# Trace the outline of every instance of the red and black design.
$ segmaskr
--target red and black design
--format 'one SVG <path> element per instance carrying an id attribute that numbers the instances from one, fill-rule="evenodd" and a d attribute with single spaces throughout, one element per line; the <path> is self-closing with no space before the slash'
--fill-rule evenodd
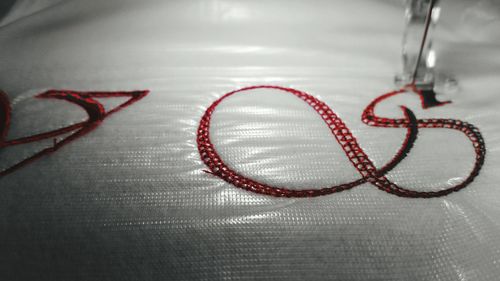
<path id="1" fill-rule="evenodd" d="M 427 198 L 443 196 L 462 189 L 472 182 L 479 172 L 484 162 L 486 150 L 484 141 L 479 131 L 475 126 L 459 120 L 449 119 L 417 119 L 412 111 L 406 107 L 401 106 L 405 118 L 396 119 L 380 117 L 375 114 L 375 107 L 384 100 L 403 93 L 415 93 L 420 96 L 423 108 L 446 104 L 450 102 L 439 102 L 431 92 L 425 92 L 418 89 L 413 85 L 407 85 L 401 89 L 383 95 L 377 98 L 366 107 L 362 115 L 362 121 L 369 126 L 391 128 L 405 128 L 407 132 L 404 142 L 394 157 L 380 169 L 376 167 L 359 145 L 356 139 L 342 120 L 323 102 L 306 93 L 294 89 L 275 86 L 254 86 L 241 89 L 225 94 L 210 105 L 202 117 L 198 128 L 197 137 L 198 149 L 202 160 L 208 167 L 210 173 L 237 187 L 257 193 L 280 197 L 313 197 L 325 195 L 349 189 L 367 182 L 386 192 L 402 197 Z M 355 181 L 330 187 L 315 189 L 310 188 L 299 190 L 294 190 L 283 187 L 274 187 L 243 176 L 226 165 L 215 149 L 211 141 L 209 132 L 211 117 L 217 106 L 225 99 L 235 94 L 254 89 L 273 89 L 289 93 L 301 99 L 314 109 L 322 118 L 331 131 L 336 140 L 341 146 L 350 161 L 360 174 L 361 178 Z M 389 180 L 385 175 L 407 156 L 416 140 L 419 128 L 443 128 L 461 131 L 468 137 L 474 148 L 476 155 L 474 168 L 464 181 L 454 186 L 437 191 L 415 191 L 401 187 Z"/>
<path id="2" fill-rule="evenodd" d="M 136 102 L 146 96 L 149 91 L 111 92 L 80 92 L 68 90 L 50 90 L 36 96 L 36 98 L 53 99 L 57 99 L 64 100 L 79 106 L 87 112 L 88 120 L 48 132 L 12 140 L 7 140 L 8 131 L 11 121 L 11 107 L 7 96 L 4 92 L 0 91 L 0 149 L 12 146 L 35 142 L 47 139 L 54 138 L 53 146 L 42 150 L 12 166 L 0 172 L 0 177 L 13 172 L 22 167 L 40 158 L 56 151 L 65 145 L 86 134 L 97 128 L 106 117 Z M 128 97 L 128 100 L 111 110 L 106 112 L 104 106 L 95 98 L 112 98 L 114 97 Z M 58 141 L 55 140 L 56 137 L 61 136 L 66 134 L 70 134 Z"/>

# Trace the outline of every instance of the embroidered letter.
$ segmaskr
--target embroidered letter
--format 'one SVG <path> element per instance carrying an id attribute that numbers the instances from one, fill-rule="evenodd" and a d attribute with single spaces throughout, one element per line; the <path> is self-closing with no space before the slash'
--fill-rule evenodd
<path id="1" fill-rule="evenodd" d="M 67 136 L 58 142 L 54 141 L 53 146 L 42 150 L 10 167 L 0 172 L 0 178 L 5 175 L 11 173 L 24 166 L 44 156 L 56 151 L 65 145 L 97 128 L 106 117 L 138 101 L 148 94 L 149 91 L 109 92 L 81 92 L 66 90 L 50 90 L 36 96 L 36 98 L 53 99 L 60 99 L 77 105 L 86 111 L 88 118 L 86 121 L 80 122 L 66 127 L 43 133 L 13 140 L 7 140 L 8 133 L 11 115 L 11 109 L 9 101 L 6 94 L 0 91 L 0 149 L 12 146 L 35 142 L 59 136 L 64 134 L 71 133 Z M 110 111 L 106 112 L 103 105 L 94 98 L 111 98 L 113 97 L 129 97 L 128 100 Z"/>
<path id="2" fill-rule="evenodd" d="M 399 150 L 391 160 L 381 168 L 377 168 L 360 146 L 350 130 L 328 105 L 308 94 L 294 89 L 275 86 L 258 86 L 248 87 L 225 94 L 210 105 L 202 117 L 198 128 L 197 137 L 198 149 L 202 160 L 210 170 L 208 172 L 239 188 L 258 193 L 275 196 L 286 197 L 312 197 L 325 195 L 346 190 L 367 182 L 388 193 L 403 197 L 426 198 L 443 196 L 459 190 L 471 183 L 478 174 L 484 162 L 486 150 L 484 141 L 479 131 L 475 126 L 459 120 L 449 119 L 417 119 L 411 110 L 403 106 L 401 107 L 405 118 L 398 119 L 375 116 L 375 107 L 382 101 L 394 96 L 407 92 L 419 94 L 424 108 L 441 105 L 449 102 L 438 102 L 435 97 L 418 89 L 413 85 L 408 85 L 402 89 L 382 95 L 369 104 L 362 113 L 362 121 L 369 126 L 392 128 L 403 128 L 407 131 L 405 140 Z M 284 187 L 275 187 L 256 181 L 238 173 L 227 166 L 218 154 L 211 141 L 209 132 L 211 117 L 216 107 L 225 99 L 237 93 L 244 93 L 250 90 L 263 88 L 281 91 L 291 94 L 301 99 L 314 109 L 322 118 L 331 131 L 333 136 L 344 151 L 349 160 L 359 173 L 361 177 L 354 181 L 334 186 L 324 188 L 295 190 Z M 468 137 L 472 144 L 476 154 L 475 163 L 472 171 L 463 182 L 451 187 L 437 191 L 416 191 L 404 188 L 390 181 L 385 175 L 407 156 L 417 138 L 418 130 L 423 128 L 444 128 L 461 131 Z"/>

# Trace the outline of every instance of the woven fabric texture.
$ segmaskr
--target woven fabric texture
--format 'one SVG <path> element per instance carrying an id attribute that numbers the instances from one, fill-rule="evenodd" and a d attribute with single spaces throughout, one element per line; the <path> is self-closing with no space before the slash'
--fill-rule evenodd
<path id="1" fill-rule="evenodd" d="M 88 119 L 83 109 L 63 100 L 34 98 L 47 90 L 102 91 L 148 91 L 148 96 L 106 118 L 98 127 L 60 149 L 0 178 L 0 280 L 465 280 L 496 280 L 500 274 L 500 106 L 498 77 L 500 73 L 500 4 L 496 1 L 442 1 L 442 19 L 435 32 L 438 71 L 453 74 L 460 83 L 457 92 L 437 97 L 453 103 L 424 110 L 417 95 L 399 95 L 380 104 L 375 113 L 392 118 L 404 118 L 400 105 L 410 108 L 417 118 L 449 118 L 471 123 L 480 129 L 486 144 L 486 161 L 476 179 L 464 189 L 442 197 L 426 199 L 403 198 L 382 191 L 367 183 L 346 191 L 313 198 L 280 198 L 245 191 L 208 172 L 197 148 L 197 133 L 201 118 L 210 105 L 224 94 L 253 85 L 270 85 L 300 90 L 324 102 L 341 118 L 375 166 L 379 168 L 390 161 L 405 140 L 406 129 L 369 127 L 361 119 L 364 108 L 374 99 L 397 88 L 391 82 L 400 68 L 404 9 L 402 1 L 211 1 L 53 0 L 45 1 L 18 1 L 0 24 L 0 87 L 7 95 L 12 112 L 7 140 L 25 137 L 77 124 Z M 211 116 L 211 141 L 226 164 L 245 176 L 270 185 L 295 189 L 327 187 L 359 179 L 359 174 L 316 111 L 298 98 L 267 87 L 233 95 L 219 104 Z M 472 170 L 476 155 L 470 141 L 460 131 L 421 128 L 410 154 L 385 176 L 392 182 L 416 191 L 438 191 L 462 182 Z M 0 171 L 54 144 L 52 138 L 0 149 Z M 96 99 L 109 111 L 128 100 L 123 97 Z"/>

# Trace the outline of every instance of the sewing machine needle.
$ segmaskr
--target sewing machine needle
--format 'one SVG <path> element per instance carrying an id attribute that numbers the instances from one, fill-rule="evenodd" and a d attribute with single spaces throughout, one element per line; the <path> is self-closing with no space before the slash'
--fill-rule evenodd
<path id="1" fill-rule="evenodd" d="M 411 85 L 415 85 L 419 67 L 420 65 L 423 52 L 427 38 L 427 36 L 430 24 L 432 20 L 432 12 L 435 2 L 435 0 L 430 0 L 429 5 L 426 16 L 423 37 L 421 41 L 419 52 L 414 70 Z"/>

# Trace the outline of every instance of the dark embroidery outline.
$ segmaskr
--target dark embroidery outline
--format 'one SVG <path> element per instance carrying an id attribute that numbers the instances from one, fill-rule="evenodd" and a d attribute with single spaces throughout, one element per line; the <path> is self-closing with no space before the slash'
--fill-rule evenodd
<path id="1" fill-rule="evenodd" d="M 77 105 L 87 112 L 88 120 L 58 129 L 26 137 L 11 140 L 7 140 L 8 132 L 11 120 L 11 113 L 12 109 L 7 96 L 4 92 L 0 91 L 0 149 L 12 146 L 29 143 L 57 137 L 67 133 L 71 133 L 66 137 L 58 141 L 54 140 L 53 146 L 42 150 L 10 167 L 0 172 L 0 178 L 21 168 L 40 158 L 56 151 L 62 147 L 78 138 L 83 136 L 97 128 L 105 118 L 131 105 L 146 96 L 150 92 L 146 90 L 140 91 L 100 92 L 83 92 L 68 90 L 50 90 L 35 96 L 36 98 L 51 99 L 60 99 Z M 114 97 L 130 97 L 127 101 L 107 112 L 102 104 L 94 98 L 112 98 Z"/>
<path id="2" fill-rule="evenodd" d="M 200 121 L 197 134 L 197 144 L 201 159 L 210 170 L 205 172 L 212 174 L 237 187 L 257 193 L 279 197 L 315 197 L 347 190 L 367 182 L 388 193 L 403 197 L 420 198 L 428 198 L 444 196 L 462 189 L 469 185 L 479 173 L 485 159 L 486 150 L 484 141 L 478 129 L 469 123 L 453 119 L 417 119 L 412 111 L 406 107 L 401 106 L 405 118 L 386 118 L 375 115 L 375 108 L 381 102 L 391 97 L 405 93 L 415 93 L 419 95 L 423 108 L 443 105 L 450 102 L 439 102 L 434 95 L 417 89 L 415 85 L 411 84 L 398 90 L 384 94 L 373 101 L 366 107 L 362 114 L 362 121 L 369 126 L 391 128 L 406 128 L 407 132 L 405 139 L 394 157 L 381 168 L 377 169 L 373 163 L 359 145 L 357 141 L 345 124 L 333 111 L 330 107 L 323 102 L 308 94 L 294 89 L 276 86 L 253 86 L 244 88 L 227 93 L 212 103 L 205 112 Z M 217 106 L 225 99 L 237 93 L 241 93 L 252 89 L 275 89 L 289 93 L 301 99 L 314 109 L 322 118 L 331 131 L 336 140 L 341 146 L 350 161 L 360 174 L 361 178 L 351 182 L 325 188 L 315 189 L 308 188 L 300 190 L 294 190 L 283 187 L 274 187 L 254 180 L 244 176 L 228 167 L 218 154 L 211 141 L 209 132 L 211 117 Z M 464 181 L 454 186 L 437 191 L 416 191 L 404 188 L 390 181 L 385 175 L 407 156 L 416 140 L 419 128 L 443 128 L 461 131 L 468 137 L 474 148 L 476 155 L 474 166 L 471 172 Z"/>

